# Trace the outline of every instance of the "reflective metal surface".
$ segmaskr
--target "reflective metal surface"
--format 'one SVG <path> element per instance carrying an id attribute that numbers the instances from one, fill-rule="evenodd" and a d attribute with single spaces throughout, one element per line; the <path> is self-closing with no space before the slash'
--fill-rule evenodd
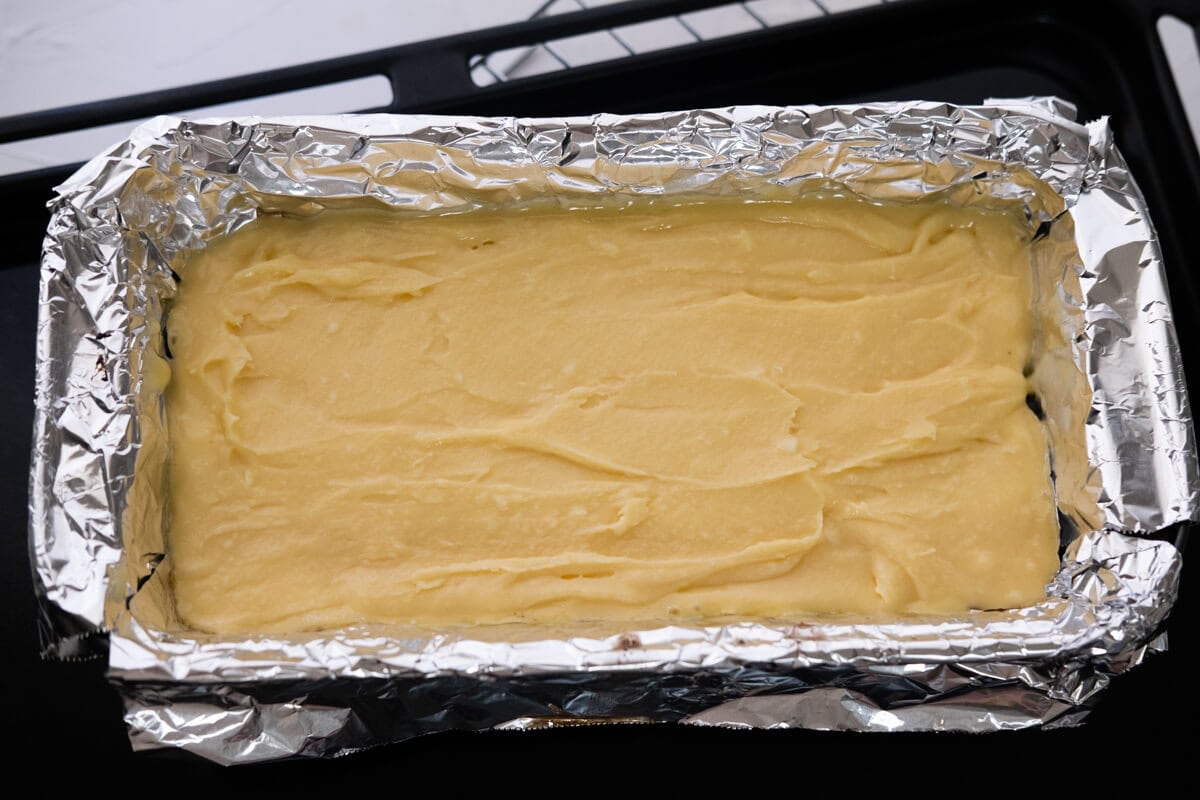
<path id="1" fill-rule="evenodd" d="M 64 657 L 103 653 L 108 632 L 110 674 L 123 694 L 135 747 L 179 746 L 221 762 L 332 754 L 447 727 L 529 727 L 557 719 L 649 720 L 742 726 L 898 730 L 983 730 L 1078 722 L 1095 691 L 1163 643 L 1153 638 L 1176 594 L 1181 557 L 1172 544 L 1148 536 L 1197 518 L 1196 445 L 1159 249 L 1144 202 L 1103 121 L 1078 125 L 1069 106 L 1050 97 L 966 107 L 927 103 L 788 108 L 742 107 L 651 115 L 529 120 L 387 116 L 189 122 L 160 117 L 84 167 L 58 190 L 43 257 L 31 511 L 31 544 L 49 651 Z M 511 626 L 431 631 L 380 625 L 279 637 L 225 638 L 188 631 L 174 616 L 164 535 L 164 465 L 169 450 L 161 397 L 170 373 L 162 342 L 163 315 L 177 284 L 172 268 L 207 241 L 246 225 L 260 212 L 317 213 L 325 207 L 384 203 L 403 213 L 433 213 L 545 200 L 584 206 L 637 194 L 740 195 L 844 190 L 884 201 L 938 195 L 965 205 L 1022 204 L 1029 221 L 1037 283 L 1037 352 L 1029 370 L 1046 416 L 1066 548 L 1061 572 L 1035 607 L 940 618 L 719 621 L 707 626 Z"/>

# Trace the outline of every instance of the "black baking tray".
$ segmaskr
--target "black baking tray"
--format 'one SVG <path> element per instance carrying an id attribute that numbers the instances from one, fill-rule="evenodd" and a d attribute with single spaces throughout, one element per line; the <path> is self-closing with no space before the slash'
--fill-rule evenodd
<path id="1" fill-rule="evenodd" d="M 1200 161 L 1154 25 L 1166 13 L 1200 27 L 1200 3 L 1195 0 L 1007 0 L 992 2 L 907 0 L 479 88 L 470 79 L 470 57 L 723 3 L 650 0 L 615 5 L 259 74 L 0 120 L 1 143 L 373 75 L 389 77 L 395 102 L 373 111 L 532 116 L 651 111 L 757 103 L 782 105 L 918 98 L 968 104 L 990 98 L 1053 94 L 1077 105 L 1081 120 L 1109 115 L 1121 151 L 1145 194 L 1162 245 L 1187 373 L 1200 376 L 1197 276 L 1191 266 L 1200 256 Z M 885 784 L 919 765 L 924 777 L 978 782 L 980 771 L 1010 762 L 1026 775 L 1044 768 L 1060 769 L 1067 751 L 1110 751 L 1114 742 L 1137 743 L 1145 764 L 1127 754 L 1122 770 L 1191 770 L 1190 764 L 1161 754 L 1175 743 L 1174 724 L 1199 717 L 1191 673 L 1196 651 L 1194 599 L 1187 580 L 1168 625 L 1172 648 L 1114 681 L 1083 728 L 987 735 L 888 735 L 686 729 L 679 726 L 591 726 L 530 733 L 440 734 L 326 763 L 288 763 L 237 771 L 239 781 L 266 779 L 279 789 L 317 790 L 324 780 L 344 788 L 364 779 L 410 788 L 413 770 L 458 790 L 511 784 L 573 790 L 586 785 L 622 794 L 650 777 L 675 788 L 705 786 L 715 771 L 736 770 L 762 795 L 772 780 L 795 786 Z M 162 778 L 200 786 L 229 779 L 217 767 L 177 753 L 130 755 L 116 695 L 103 679 L 102 664 L 40 661 L 26 539 L 39 255 L 52 188 L 75 168 L 68 166 L 0 178 L 0 377 L 7 389 L 0 393 L 0 579 L 5 589 L 0 670 L 8 670 L 4 696 L 18 711 L 0 715 L 0 729 L 18 738 L 3 751 L 11 768 L 38 770 L 47 789 L 80 775 L 51 775 L 38 768 L 31 754 L 52 752 L 63 766 L 119 765 L 124 779 Z M 312 107 L 312 114 L 344 110 Z"/>

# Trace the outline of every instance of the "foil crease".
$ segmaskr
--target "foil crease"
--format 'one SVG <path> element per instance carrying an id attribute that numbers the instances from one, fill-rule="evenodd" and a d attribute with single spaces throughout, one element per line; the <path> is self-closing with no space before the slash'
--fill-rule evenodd
<path id="1" fill-rule="evenodd" d="M 189 121 L 159 117 L 92 161 L 59 188 L 44 246 L 30 502 L 32 557 L 47 653 L 63 657 L 106 657 L 135 748 L 181 747 L 223 763 L 335 754 L 448 728 L 531 727 L 618 721 L 868 730 L 984 730 L 1078 724 L 1098 690 L 1165 643 L 1157 634 L 1176 595 L 1182 557 L 1170 538 L 1200 514 L 1196 443 L 1158 243 L 1142 197 L 1103 120 L 1079 125 L 1069 104 L 1050 97 L 963 107 L 923 102 L 831 107 L 739 107 L 660 114 L 560 119 L 364 116 Z M 1038 282 L 1039 355 L 1031 375 L 1046 413 L 1065 545 L 1062 566 L 1044 601 L 1028 608 L 919 620 L 732 621 L 713 626 L 513 626 L 433 631 L 379 625 L 283 637 L 225 638 L 187 631 L 174 616 L 163 536 L 163 475 L 168 439 L 160 407 L 167 374 L 161 338 L 164 307 L 176 288 L 172 263 L 267 211 L 310 214 L 335 205 L 383 204 L 404 212 L 463 210 L 546 198 L 584 204 L 631 194 L 750 194 L 767 189 L 798 192 L 834 186 L 871 198 L 901 200 L 936 194 L 970 206 L 1019 201 L 1029 217 Z"/>

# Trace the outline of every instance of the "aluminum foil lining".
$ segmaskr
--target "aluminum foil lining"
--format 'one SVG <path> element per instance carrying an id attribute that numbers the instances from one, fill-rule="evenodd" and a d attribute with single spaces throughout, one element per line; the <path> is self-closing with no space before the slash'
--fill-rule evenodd
<path id="1" fill-rule="evenodd" d="M 1169 535 L 1199 514 L 1196 444 L 1159 247 L 1143 200 L 1103 121 L 1077 124 L 1072 107 L 1052 97 L 962 107 L 923 102 L 831 107 L 741 107 L 649 115 L 556 119 L 366 116 L 149 122 L 59 186 L 43 255 L 31 500 L 31 547 L 47 652 L 64 657 L 107 656 L 135 747 L 178 746 L 222 762 L 333 754 L 445 728 L 536 727 L 575 721 L 680 721 L 701 725 L 889 730 L 986 730 L 1079 722 L 1098 689 L 1164 643 L 1157 633 L 1176 594 L 1181 558 Z M 163 535 L 164 468 L 168 440 L 162 410 L 164 305 L 176 288 L 171 264 L 269 210 L 308 215 L 333 206 L 384 204 L 407 214 L 470 209 L 552 197 L 568 205 L 633 194 L 751 195 L 762 190 L 803 192 L 832 186 L 870 198 L 902 200 L 937 194 L 966 205 L 1022 204 L 1029 220 L 1037 282 L 1038 346 L 1031 376 L 1045 411 L 1065 546 L 1062 567 L 1044 601 L 1028 608 L 925 619 L 730 622 L 711 626 L 510 626 L 436 631 L 374 625 L 291 636 L 224 638 L 187 631 L 174 615 Z"/>

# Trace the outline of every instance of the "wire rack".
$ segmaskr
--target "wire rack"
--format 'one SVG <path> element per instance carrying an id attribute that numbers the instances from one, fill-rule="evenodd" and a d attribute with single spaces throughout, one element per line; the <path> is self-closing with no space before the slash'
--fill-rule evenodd
<path id="1" fill-rule="evenodd" d="M 714 39 L 864 7 L 882 5 L 889 0 L 746 0 L 597 32 L 548 41 L 534 45 L 474 55 L 470 60 L 471 78 L 477 86 L 484 87 L 517 79 Z M 529 18 L 534 19 L 609 5 L 621 0 L 545 0 Z"/>

